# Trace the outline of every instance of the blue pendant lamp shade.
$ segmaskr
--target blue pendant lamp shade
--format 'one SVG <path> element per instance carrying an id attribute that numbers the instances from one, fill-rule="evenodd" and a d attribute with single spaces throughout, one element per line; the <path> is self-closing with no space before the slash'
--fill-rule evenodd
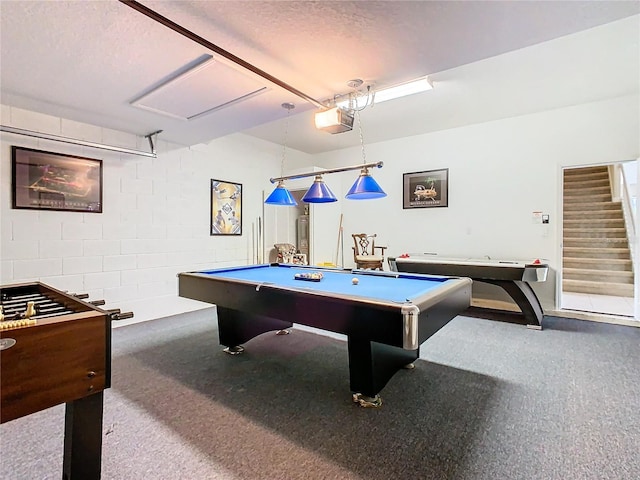
<path id="1" fill-rule="evenodd" d="M 381 188 L 375 180 L 370 174 L 367 168 L 363 168 L 359 176 L 345 197 L 346 198 L 352 200 L 362 200 L 386 197 L 386 193 Z"/>
<path id="2" fill-rule="evenodd" d="M 302 200 L 308 203 L 326 203 L 338 201 L 335 196 L 323 181 L 322 176 L 319 175 L 315 177 L 314 182 L 308 190 L 304 196 Z"/>
<path id="3" fill-rule="evenodd" d="M 284 185 L 284 179 L 279 179 L 276 187 L 272 193 L 267 198 L 264 203 L 279 206 L 296 206 L 297 202 L 288 190 Z M 287 102 L 280 105 L 287 110 L 287 114 L 282 152 L 281 169 L 281 174 L 284 169 L 284 165 L 286 156 L 286 144 L 290 111 L 295 108 L 294 104 Z"/>
<path id="4" fill-rule="evenodd" d="M 265 201 L 266 204 L 278 205 L 283 206 L 295 206 L 298 204 L 286 187 L 284 186 L 283 181 L 279 181 L 275 189 L 274 190 Z"/>

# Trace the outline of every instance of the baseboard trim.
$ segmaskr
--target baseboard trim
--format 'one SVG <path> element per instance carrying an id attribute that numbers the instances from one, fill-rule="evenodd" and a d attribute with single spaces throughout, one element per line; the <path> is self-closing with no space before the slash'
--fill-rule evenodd
<path id="1" fill-rule="evenodd" d="M 598 313 L 592 312 L 588 312 L 566 309 L 562 309 L 560 310 L 545 310 L 545 315 L 583 320 L 620 325 L 629 326 L 640 328 L 640 322 L 631 317 Z"/>

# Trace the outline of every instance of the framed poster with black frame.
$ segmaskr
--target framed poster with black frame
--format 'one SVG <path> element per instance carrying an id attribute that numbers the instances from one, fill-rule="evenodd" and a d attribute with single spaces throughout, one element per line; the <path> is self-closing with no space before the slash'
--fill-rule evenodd
<path id="1" fill-rule="evenodd" d="M 211 179 L 211 195 L 210 228 L 210 235 L 242 235 L 242 184 L 221 180 Z"/>
<path id="2" fill-rule="evenodd" d="M 12 209 L 52 210 L 91 213 L 102 213 L 102 191 L 103 173 L 101 160 L 56 153 L 27 148 L 12 146 Z"/>
<path id="3" fill-rule="evenodd" d="M 448 169 L 425 171 L 407 173 L 403 174 L 403 209 L 440 207 L 448 207 L 448 194 L 449 180 Z"/>

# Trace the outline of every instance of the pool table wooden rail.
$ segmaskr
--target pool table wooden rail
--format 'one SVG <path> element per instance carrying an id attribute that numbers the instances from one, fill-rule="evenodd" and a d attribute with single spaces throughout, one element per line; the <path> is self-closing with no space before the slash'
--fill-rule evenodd
<path id="1" fill-rule="evenodd" d="M 389 344 L 413 351 L 430 336 L 423 334 L 431 329 L 424 325 L 420 329 L 419 322 L 420 313 L 429 310 L 432 322 L 439 312 L 448 310 L 453 302 L 464 301 L 465 294 L 462 288 L 468 279 L 456 279 L 445 284 L 433 294 L 412 298 L 410 302 L 386 302 L 372 297 L 320 292 L 313 289 L 313 284 L 302 283 L 299 288 L 281 286 L 271 283 L 258 283 L 237 279 L 219 278 L 196 272 L 179 274 L 179 295 L 217 305 L 219 307 L 267 317 L 292 319 L 278 321 L 263 332 L 290 327 L 296 323 L 348 335 L 360 335 L 365 331 L 374 335 L 371 340 Z M 397 316 L 396 320 L 403 322 L 399 330 L 396 323 L 390 324 L 387 318 L 383 318 L 371 309 Z M 247 330 L 244 335 L 252 335 L 232 345 L 221 341 L 222 345 L 233 346 L 255 337 Z M 394 272 L 374 272 L 376 276 L 398 277 Z M 371 272 L 355 270 L 344 274 L 372 275 Z M 226 342 L 233 343 L 230 337 Z"/>

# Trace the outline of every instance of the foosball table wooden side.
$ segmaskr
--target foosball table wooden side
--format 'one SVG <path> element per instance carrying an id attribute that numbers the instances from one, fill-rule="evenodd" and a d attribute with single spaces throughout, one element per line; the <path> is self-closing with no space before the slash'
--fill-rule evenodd
<path id="1" fill-rule="evenodd" d="M 107 330 L 111 322 L 105 315 L 98 312 L 85 312 L 67 315 L 63 319 L 42 319 L 36 324 L 10 330 L 0 330 L 0 338 L 14 340 L 15 344 L 1 352 L 2 372 L 0 379 L 1 406 L 0 419 L 2 423 L 60 404 L 65 403 L 98 393 L 108 387 L 109 369 Z"/>
<path id="2" fill-rule="evenodd" d="M 102 310 L 90 303 L 40 283 L 0 287 L 4 312 L 15 311 L 0 322 L 0 362 L 2 369 L 0 380 L 0 424 L 64 403 L 66 405 L 63 468 L 63 479 L 99 479 L 101 474 L 102 427 L 103 419 L 103 391 L 110 386 L 111 370 L 111 321 L 118 318 L 119 311 Z M 16 307 L 16 302 L 23 298 L 25 302 Z M 122 314 L 122 318 L 130 318 L 133 314 Z"/>

